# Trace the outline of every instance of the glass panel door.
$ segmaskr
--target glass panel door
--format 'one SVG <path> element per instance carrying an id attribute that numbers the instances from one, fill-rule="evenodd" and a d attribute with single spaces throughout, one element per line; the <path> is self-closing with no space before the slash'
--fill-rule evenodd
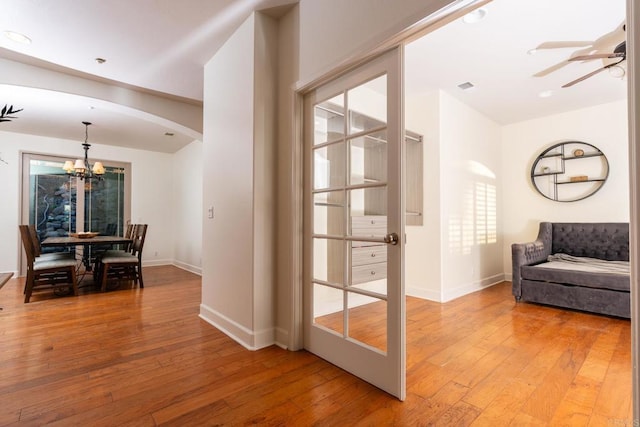
<path id="1" fill-rule="evenodd" d="M 28 194 L 29 206 L 28 212 L 29 218 L 27 223 L 36 225 L 37 236 L 40 240 L 52 236 L 66 236 L 76 228 L 77 184 L 75 179 L 70 179 L 61 169 L 63 163 L 49 160 L 30 159 L 29 164 Z M 66 251 L 70 248 L 43 248 L 43 252 Z"/>
<path id="2" fill-rule="evenodd" d="M 84 231 L 98 232 L 104 235 L 123 235 L 125 188 L 125 170 L 120 167 L 105 166 L 106 171 L 102 181 L 93 181 L 85 182 L 85 198 Z"/>
<path id="3" fill-rule="evenodd" d="M 404 224 L 401 171 L 402 148 L 400 95 L 399 52 L 394 50 L 317 89 L 305 97 L 306 200 L 305 261 L 305 347 L 312 352 L 400 398 L 404 399 L 404 292 L 402 280 L 403 234 Z"/>

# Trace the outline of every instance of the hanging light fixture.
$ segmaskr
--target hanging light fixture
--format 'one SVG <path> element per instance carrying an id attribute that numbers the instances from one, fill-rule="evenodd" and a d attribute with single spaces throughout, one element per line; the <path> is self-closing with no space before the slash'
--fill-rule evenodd
<path id="1" fill-rule="evenodd" d="M 90 145 L 88 142 L 88 126 L 93 123 L 84 121 L 82 122 L 85 126 L 85 140 L 82 145 L 84 150 L 84 160 L 78 159 L 74 162 L 70 160 L 66 160 L 62 168 L 68 175 L 77 177 L 81 179 L 93 179 L 102 180 L 105 172 L 105 168 L 101 162 L 95 162 L 92 168 L 88 160 L 88 152 Z"/>

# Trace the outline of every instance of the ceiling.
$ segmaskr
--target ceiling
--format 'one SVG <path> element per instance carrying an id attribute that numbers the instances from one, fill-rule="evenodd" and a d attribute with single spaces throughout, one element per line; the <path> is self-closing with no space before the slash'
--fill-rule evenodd
<path id="1" fill-rule="evenodd" d="M 203 67 L 241 23 L 255 10 L 263 10 L 276 18 L 286 12 L 288 6 L 298 0 L 72 0 L 0 0 L 0 58 L 63 72 L 157 95 L 191 106 L 201 106 L 203 93 Z M 6 104 L 23 109 L 12 122 L 0 122 L 0 130 L 74 140 L 84 140 L 85 133 L 82 121 L 92 122 L 89 132 L 90 142 L 172 153 L 196 139 L 198 132 L 185 132 L 184 128 L 168 121 L 148 116 L 140 118 L 140 113 L 117 104 L 58 92 L 5 85 L 0 79 L 0 108 Z M 14 42 L 3 35 L 6 30 L 22 33 L 32 39 L 32 43 L 27 45 Z M 102 58 L 107 61 L 101 64 L 95 58 Z"/>
<path id="2" fill-rule="evenodd" d="M 507 124 L 626 98 L 626 79 L 614 78 L 607 70 L 565 89 L 561 86 L 603 66 L 603 60 L 569 62 L 567 58 L 581 54 L 611 52 L 616 45 L 624 40 L 624 33 L 620 28 L 625 19 L 626 0 L 495 0 L 482 7 L 487 12 L 484 19 L 474 24 L 467 24 L 459 19 L 408 45 L 406 49 L 406 91 L 408 95 L 441 89 L 484 114 L 499 124 Z M 540 49 L 534 54 L 527 53 L 534 48 L 559 45 L 572 47 Z M 466 82 L 473 83 L 474 89 L 464 91 L 457 86 Z M 551 96 L 542 98 L 538 94 L 551 90 Z"/>
<path id="3" fill-rule="evenodd" d="M 610 40 L 597 40 L 617 29 L 625 18 L 625 0 L 495 0 L 483 7 L 488 12 L 484 20 L 474 24 L 465 24 L 458 20 L 406 46 L 407 94 L 412 94 L 441 89 L 480 111 L 497 123 L 505 124 L 620 99 L 626 97 L 626 79 L 614 78 L 606 71 L 569 88 L 561 89 L 562 85 L 603 65 L 602 60 L 565 63 L 570 55 L 591 50 L 609 51 L 616 45 Z M 0 57 L 145 91 L 191 105 L 202 105 L 203 67 L 240 23 L 254 10 L 267 10 L 275 16 L 281 15 L 294 0 L 72 0 L 0 0 L 0 31 L 11 30 L 25 34 L 33 40 L 30 45 L 18 44 L 0 35 Z M 0 123 L 0 130 L 78 140 L 84 140 L 84 121 L 91 121 L 90 142 L 118 145 L 171 153 L 194 140 L 194 135 L 168 121 L 152 120 L 113 103 L 59 93 L 0 84 L 0 105 L 9 104 L 24 109 L 14 121 Z M 544 43 L 581 41 L 583 46 L 541 50 L 530 56 L 527 51 Z M 559 63 L 559 69 L 539 78 L 533 75 Z M 462 91 L 457 86 L 465 82 L 473 82 L 475 89 Z M 540 98 L 538 93 L 553 90 L 552 97 Z M 107 61 L 99 65 L 95 58 L 102 58 Z"/>

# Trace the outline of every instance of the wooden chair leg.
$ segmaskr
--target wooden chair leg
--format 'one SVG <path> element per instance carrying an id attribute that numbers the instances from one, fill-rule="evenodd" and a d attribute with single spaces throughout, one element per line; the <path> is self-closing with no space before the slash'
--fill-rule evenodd
<path id="1" fill-rule="evenodd" d="M 24 303 L 28 303 L 32 294 L 33 287 L 34 281 L 34 275 L 32 271 L 28 271 L 27 273 L 24 292 L 25 296 Z"/>
<path id="2" fill-rule="evenodd" d="M 144 288 L 141 263 L 139 263 L 137 269 L 138 267 L 137 275 L 139 282 L 139 286 L 140 288 Z"/>
<path id="3" fill-rule="evenodd" d="M 101 290 L 102 292 L 106 292 L 107 281 L 107 277 L 109 268 L 109 264 L 102 264 L 102 269 L 101 286 Z"/>
<path id="4" fill-rule="evenodd" d="M 73 295 L 76 296 L 79 294 L 77 281 L 76 270 L 73 266 L 70 270 L 70 278 L 72 285 Z"/>

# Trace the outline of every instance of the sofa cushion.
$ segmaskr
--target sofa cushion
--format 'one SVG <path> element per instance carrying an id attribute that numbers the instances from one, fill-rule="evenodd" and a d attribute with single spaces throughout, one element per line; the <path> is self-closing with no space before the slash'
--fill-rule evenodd
<path id="1" fill-rule="evenodd" d="M 563 253 L 574 256 L 595 258 L 607 260 L 629 261 L 629 223 L 552 223 L 552 241 L 551 254 Z"/>
<path id="2" fill-rule="evenodd" d="M 552 282 L 571 285 L 595 288 L 629 292 L 630 288 L 630 275 L 617 273 L 586 271 L 578 269 L 571 269 L 565 266 L 558 268 L 558 263 L 544 263 L 531 266 L 521 266 L 521 275 L 523 279 L 545 282 Z"/>

